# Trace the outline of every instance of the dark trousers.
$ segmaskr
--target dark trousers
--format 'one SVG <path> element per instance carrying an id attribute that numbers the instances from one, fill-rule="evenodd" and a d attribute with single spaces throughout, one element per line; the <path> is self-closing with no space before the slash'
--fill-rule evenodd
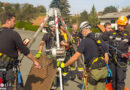
<path id="1" fill-rule="evenodd" d="M 124 90 L 125 85 L 125 81 L 124 81 L 126 78 L 126 74 L 127 68 L 122 67 L 124 68 L 118 66 L 118 65 L 113 62 L 111 62 L 110 67 L 110 68 L 112 72 L 112 82 L 113 90 Z"/>

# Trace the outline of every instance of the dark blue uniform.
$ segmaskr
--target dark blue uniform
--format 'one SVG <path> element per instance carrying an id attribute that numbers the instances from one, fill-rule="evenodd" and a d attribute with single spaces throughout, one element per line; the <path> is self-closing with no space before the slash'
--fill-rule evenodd
<path id="1" fill-rule="evenodd" d="M 102 47 L 101 45 L 102 49 L 102 55 L 99 55 L 99 51 L 97 50 L 99 50 L 96 42 L 93 38 L 95 38 L 95 35 L 92 33 L 90 33 L 86 38 L 81 41 L 77 51 L 83 54 L 84 54 L 85 62 L 86 66 L 88 67 L 89 62 L 95 57 L 104 56 L 104 54 L 108 52 L 107 48 L 103 42 L 102 40 Z"/>
<path id="2" fill-rule="evenodd" d="M 45 34 L 44 35 L 42 39 L 42 41 L 44 41 L 46 45 L 46 49 L 50 49 L 54 47 L 55 45 L 56 47 L 56 42 L 55 44 L 56 40 L 56 37 L 55 32 L 53 35 L 51 31 Z M 64 40 L 62 36 L 60 34 L 59 37 L 60 41 L 63 41 Z"/>
<path id="3" fill-rule="evenodd" d="M 109 64 L 110 62 L 110 67 L 112 71 L 112 80 L 113 90 L 124 90 L 125 83 L 124 80 L 126 79 L 127 63 L 127 58 L 123 57 L 122 58 L 122 53 L 126 53 L 128 52 L 128 48 L 130 43 L 130 36 L 128 32 L 124 31 L 120 32 L 121 31 L 113 31 L 115 32 L 111 32 L 104 34 L 104 36 L 102 38 L 107 41 L 107 45 L 110 44 L 109 47 L 111 49 L 109 49 L 111 56 L 110 60 Z"/>
<path id="4" fill-rule="evenodd" d="M 77 73 L 78 79 L 82 80 L 80 79 L 82 79 L 82 75 L 84 70 L 84 68 L 80 60 L 78 60 L 77 63 L 77 71 L 76 73 L 76 68 L 75 63 L 71 65 L 70 69 L 71 71 L 71 78 L 73 81 L 76 76 Z M 73 31 L 71 34 L 73 39 L 73 42 L 76 46 L 77 44 L 77 48 L 81 40 L 81 34 L 77 32 Z M 73 49 L 71 52 L 72 52 L 72 55 L 75 53 Z"/>
<path id="5" fill-rule="evenodd" d="M 89 89 L 96 90 L 100 89 L 98 90 L 105 90 L 106 86 L 105 86 L 106 84 L 107 70 L 105 61 L 103 57 L 104 57 L 105 53 L 109 52 L 108 51 L 107 48 L 102 40 L 97 39 L 95 38 L 95 34 L 91 33 L 86 37 L 86 38 L 82 40 L 79 46 L 77 51 L 83 54 L 84 56 L 86 67 L 89 71 L 91 73 L 87 73 L 88 75 L 88 84 L 87 88 Z"/>

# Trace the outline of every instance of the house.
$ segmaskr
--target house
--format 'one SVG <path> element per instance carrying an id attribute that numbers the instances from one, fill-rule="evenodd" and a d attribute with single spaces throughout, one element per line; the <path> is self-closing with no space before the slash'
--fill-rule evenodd
<path id="1" fill-rule="evenodd" d="M 110 22 L 113 28 L 117 29 L 117 24 L 116 24 L 118 17 L 123 16 L 127 16 L 128 18 L 128 24 L 130 24 L 130 12 L 116 12 L 112 13 L 108 13 L 101 16 L 99 16 L 100 20 L 100 24 L 103 25 L 107 22 Z"/>

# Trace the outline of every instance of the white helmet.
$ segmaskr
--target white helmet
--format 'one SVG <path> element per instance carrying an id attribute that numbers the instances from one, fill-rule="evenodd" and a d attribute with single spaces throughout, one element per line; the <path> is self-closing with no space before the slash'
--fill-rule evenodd
<path id="1" fill-rule="evenodd" d="M 49 24 L 49 26 L 55 27 L 55 22 L 54 21 L 50 21 Z"/>
<path id="2" fill-rule="evenodd" d="M 91 28 L 91 25 L 87 22 L 89 21 L 83 21 L 80 25 L 79 29 L 80 27 L 80 31 L 82 31 L 83 28 Z"/>

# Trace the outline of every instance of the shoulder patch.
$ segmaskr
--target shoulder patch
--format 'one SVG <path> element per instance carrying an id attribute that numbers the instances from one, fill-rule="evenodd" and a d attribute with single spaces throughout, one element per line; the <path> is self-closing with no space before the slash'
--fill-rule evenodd
<path id="1" fill-rule="evenodd" d="M 100 44 L 101 42 L 101 40 L 97 40 L 97 43 Z"/>
<path id="2" fill-rule="evenodd" d="M 127 36 L 127 34 L 125 33 L 122 35 Z"/>
<path id="3" fill-rule="evenodd" d="M 114 35 L 116 35 L 116 32 L 111 33 Z"/>

